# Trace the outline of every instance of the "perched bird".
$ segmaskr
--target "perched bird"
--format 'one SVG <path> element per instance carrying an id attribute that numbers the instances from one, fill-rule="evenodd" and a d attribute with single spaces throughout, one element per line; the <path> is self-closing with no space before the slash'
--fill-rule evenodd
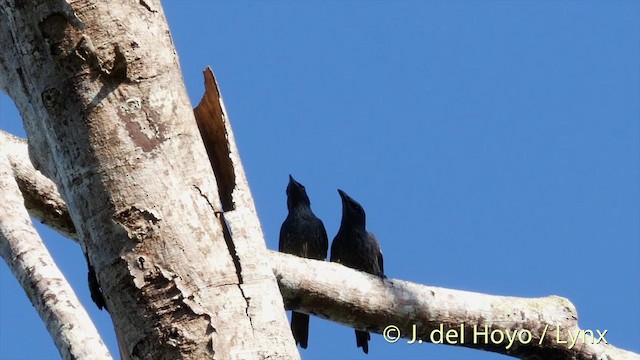
<path id="1" fill-rule="evenodd" d="M 331 261 L 336 262 L 351 268 L 362 271 L 384 278 L 383 261 L 382 253 L 377 239 L 374 235 L 366 230 L 366 225 L 365 212 L 361 205 L 350 197 L 343 190 L 338 190 L 342 200 L 342 218 L 339 230 L 333 241 L 331 248 Z M 362 348 L 364 353 L 368 353 L 368 343 L 371 335 L 367 332 L 355 330 L 357 346 Z"/>
<path id="2" fill-rule="evenodd" d="M 319 260 L 326 260 L 328 248 L 328 237 L 323 222 L 312 212 L 309 199 L 304 186 L 296 181 L 290 174 L 289 181 L 286 191 L 287 199 L 288 215 L 281 227 L 279 241 L 279 251 L 297 256 Z M 295 340 L 302 348 L 306 349 L 308 344 L 309 315 L 293 311 L 291 319 L 291 329 Z"/>

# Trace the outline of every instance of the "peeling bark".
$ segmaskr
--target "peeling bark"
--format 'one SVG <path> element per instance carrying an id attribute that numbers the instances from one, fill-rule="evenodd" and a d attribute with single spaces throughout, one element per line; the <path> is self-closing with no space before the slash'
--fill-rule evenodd
<path id="1" fill-rule="evenodd" d="M 0 85 L 14 100 L 23 118 L 29 142 L 29 153 L 36 167 L 54 181 L 67 206 L 81 245 L 96 273 L 97 279 L 118 334 L 121 350 L 133 358 L 242 358 L 251 357 L 296 358 L 298 354 L 290 334 L 274 275 L 256 250 L 265 247 L 259 226 L 250 227 L 252 234 L 235 236 L 234 227 L 258 222 L 247 202 L 235 208 L 241 219 L 225 215 L 217 182 L 206 154 L 183 84 L 174 48 L 159 1 L 36 1 L 0 0 L 0 45 L 5 49 L 0 56 Z M 245 198 L 246 181 L 237 181 L 238 199 Z M 233 240 L 228 242 L 227 228 L 221 217 L 231 225 Z"/>
<path id="2" fill-rule="evenodd" d="M 264 285 L 275 281 L 268 259 L 262 255 L 267 251 L 264 237 L 257 213 L 228 118 L 221 94 L 212 71 L 208 68 L 204 70 L 205 92 L 202 99 L 193 111 L 212 166 L 216 170 L 215 175 L 217 180 L 219 195 L 223 211 L 218 216 L 223 227 L 226 241 L 238 275 L 239 287 L 246 301 L 246 311 L 255 332 L 269 333 L 275 343 L 285 341 L 295 345 L 289 328 L 274 328 L 271 324 L 277 321 L 288 323 L 285 313 L 272 310 L 284 308 L 280 293 L 269 291 Z"/>

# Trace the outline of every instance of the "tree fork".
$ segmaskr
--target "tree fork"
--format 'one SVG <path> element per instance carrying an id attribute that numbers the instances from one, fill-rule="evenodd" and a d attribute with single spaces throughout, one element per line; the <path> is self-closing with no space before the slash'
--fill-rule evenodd
<path id="1" fill-rule="evenodd" d="M 251 198 L 236 181 L 233 210 L 226 211 L 185 91 L 175 51 L 159 1 L 73 1 L 32 1 L 0 0 L 0 44 L 5 50 L 0 57 L 0 87 L 13 98 L 23 118 L 29 144 L 29 154 L 37 168 L 54 181 L 69 209 L 69 214 L 82 246 L 95 270 L 124 352 L 134 358 L 196 358 L 299 357 L 289 330 L 274 275 L 261 256 L 266 246 L 251 202 L 241 201 Z M 232 168 L 214 168 L 215 173 L 232 170 L 242 173 L 239 160 Z M 225 240 L 225 222 L 231 227 L 232 241 Z"/>

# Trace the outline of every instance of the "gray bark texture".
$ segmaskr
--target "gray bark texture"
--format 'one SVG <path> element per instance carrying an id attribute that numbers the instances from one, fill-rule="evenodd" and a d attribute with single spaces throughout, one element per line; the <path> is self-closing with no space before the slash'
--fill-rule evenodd
<path id="1" fill-rule="evenodd" d="M 159 1 L 62 1 L 0 0 L 0 88 L 14 100 L 22 116 L 29 143 L 29 154 L 35 167 L 54 181 L 68 207 L 70 218 L 89 262 L 94 268 L 125 357 L 157 359 L 201 358 L 295 358 L 299 356 L 289 331 L 284 308 L 273 273 L 262 256 L 266 247 L 239 160 L 230 163 L 237 168 L 212 169 L 182 81 L 177 57 Z M 225 183 L 222 194 L 216 174 L 234 170 L 233 183 Z M 227 145 L 237 158 L 234 145 Z"/>

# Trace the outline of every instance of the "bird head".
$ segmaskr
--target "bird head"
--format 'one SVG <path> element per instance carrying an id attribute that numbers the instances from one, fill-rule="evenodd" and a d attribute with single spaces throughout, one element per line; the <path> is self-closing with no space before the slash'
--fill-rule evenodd
<path id="1" fill-rule="evenodd" d="M 289 176 L 289 182 L 286 190 L 287 198 L 287 206 L 289 210 L 290 210 L 297 205 L 302 204 L 306 205 L 310 205 L 310 201 L 306 191 L 305 187 L 294 179 L 290 174 Z"/>
<path id="2" fill-rule="evenodd" d="M 343 209 L 342 214 L 342 223 L 360 227 L 365 228 L 365 224 L 366 218 L 365 212 L 362 206 L 356 201 L 349 196 L 342 190 L 338 188 L 338 192 L 342 200 L 342 205 Z"/>

